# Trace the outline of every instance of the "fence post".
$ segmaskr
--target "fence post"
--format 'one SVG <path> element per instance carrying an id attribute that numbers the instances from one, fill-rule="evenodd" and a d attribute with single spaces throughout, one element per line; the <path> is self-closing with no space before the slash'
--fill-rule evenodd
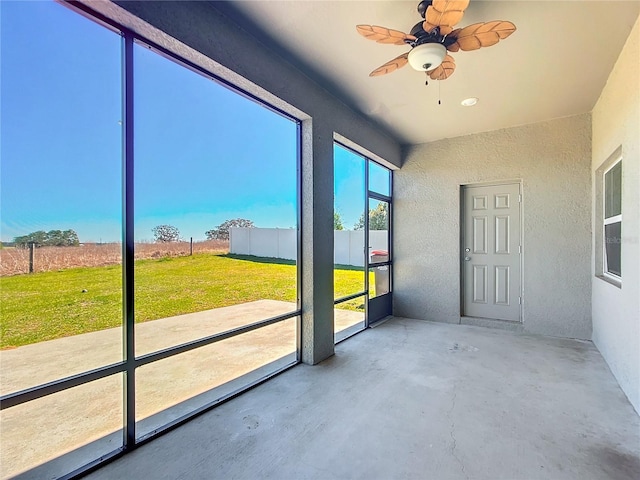
<path id="1" fill-rule="evenodd" d="M 33 273 L 34 271 L 34 256 L 35 242 L 29 242 L 29 269 L 29 273 Z"/>
<path id="2" fill-rule="evenodd" d="M 193 253 L 193 237 L 190 237 L 190 254 L 192 257 Z"/>

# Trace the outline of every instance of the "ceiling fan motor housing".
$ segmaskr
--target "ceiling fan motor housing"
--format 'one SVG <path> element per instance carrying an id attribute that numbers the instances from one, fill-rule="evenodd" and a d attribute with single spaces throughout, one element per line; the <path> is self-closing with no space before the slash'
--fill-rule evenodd
<path id="1" fill-rule="evenodd" d="M 410 35 L 414 36 L 416 40 L 406 41 L 406 43 L 412 46 L 420 45 L 426 43 L 440 43 L 447 47 L 456 42 L 456 39 L 447 35 L 441 35 L 439 27 L 436 27 L 428 33 L 423 28 L 423 22 L 419 22 L 410 30 Z"/>
<path id="2" fill-rule="evenodd" d="M 432 4 L 432 0 L 424 0 L 420 1 L 417 7 L 417 10 L 423 19 L 425 18 L 425 14 L 428 7 Z"/>

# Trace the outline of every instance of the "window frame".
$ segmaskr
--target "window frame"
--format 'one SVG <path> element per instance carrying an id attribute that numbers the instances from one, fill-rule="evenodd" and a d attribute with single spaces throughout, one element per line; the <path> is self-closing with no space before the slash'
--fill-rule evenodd
<path id="1" fill-rule="evenodd" d="M 598 278 L 619 288 L 622 288 L 622 241 L 620 245 L 620 275 L 610 271 L 608 267 L 606 227 L 620 222 L 620 227 L 622 232 L 622 220 L 623 214 L 622 210 L 623 188 L 622 167 L 623 155 L 621 145 L 599 166 L 595 173 L 595 190 L 596 194 L 595 205 L 595 216 L 594 221 L 596 226 L 594 234 L 595 256 L 595 276 Z M 620 208 L 618 212 L 607 217 L 607 198 L 611 192 L 610 187 L 607 186 L 607 182 L 606 175 L 619 165 L 621 170 L 620 175 L 621 177 L 619 194 Z"/>
<path id="2" fill-rule="evenodd" d="M 607 247 L 606 226 L 620 223 L 620 228 L 622 232 L 622 158 L 620 155 L 602 174 L 603 195 L 602 202 L 603 200 L 602 231 L 602 238 L 603 246 L 602 250 L 603 260 L 603 275 L 617 281 L 621 281 L 622 277 L 621 272 L 621 250 L 620 253 L 620 275 L 610 271 L 609 266 Z M 607 182 L 607 175 L 611 173 L 618 165 L 620 168 L 620 188 L 618 192 L 610 192 Z M 619 196 L 620 208 L 620 213 L 607 217 L 607 204 L 610 194 Z"/>
<path id="3" fill-rule="evenodd" d="M 363 214 L 364 222 L 364 246 L 365 250 L 363 267 L 365 279 L 364 291 L 334 299 L 334 307 L 341 303 L 361 297 L 365 297 L 365 328 L 334 339 L 336 344 L 369 327 L 372 323 L 369 318 L 369 304 L 372 298 L 370 292 L 369 272 L 376 268 L 389 268 L 388 285 L 388 290 L 387 294 L 391 294 L 393 287 L 393 239 L 392 235 L 393 207 L 392 197 L 393 193 L 393 170 L 383 164 L 381 160 L 376 159 L 371 152 L 363 153 L 360 147 L 347 139 L 334 132 L 334 147 L 338 146 L 362 158 L 364 162 L 364 210 Z M 372 263 L 369 248 L 370 240 L 370 200 L 388 203 L 387 218 L 388 225 L 387 234 L 388 255 L 386 260 Z M 388 195 L 370 189 L 370 172 L 371 165 L 385 169 L 388 173 Z"/>

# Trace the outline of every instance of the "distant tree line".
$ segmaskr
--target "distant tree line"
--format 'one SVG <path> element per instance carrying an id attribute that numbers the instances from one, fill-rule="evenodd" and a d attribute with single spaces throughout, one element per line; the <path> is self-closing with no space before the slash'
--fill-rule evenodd
<path id="1" fill-rule="evenodd" d="M 33 243 L 36 247 L 49 246 L 78 246 L 80 242 L 77 234 L 74 230 L 70 229 L 68 230 L 62 230 L 38 231 L 27 234 L 28 235 L 14 237 L 13 243 L 19 248 L 27 248 L 30 243 Z"/>
<path id="2" fill-rule="evenodd" d="M 250 220 L 239 218 L 235 219 L 227 220 L 226 221 L 212 229 L 205 232 L 206 240 L 229 240 L 229 232 L 232 227 L 255 228 L 255 224 Z M 181 236 L 178 228 L 172 225 L 163 224 L 155 227 L 152 230 L 155 242 L 160 243 L 177 242 L 181 241 Z"/>
<path id="3" fill-rule="evenodd" d="M 251 228 L 255 227 L 254 223 L 250 220 L 238 218 L 238 219 L 227 220 L 213 229 L 205 232 L 206 238 L 209 240 L 229 240 L 229 232 L 231 227 Z"/>

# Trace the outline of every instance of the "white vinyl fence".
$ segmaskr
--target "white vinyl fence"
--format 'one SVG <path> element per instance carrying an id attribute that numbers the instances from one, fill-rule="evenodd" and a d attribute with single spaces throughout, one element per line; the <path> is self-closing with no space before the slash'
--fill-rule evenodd
<path id="1" fill-rule="evenodd" d="M 234 254 L 295 260 L 297 256 L 297 231 L 293 229 L 261 228 L 249 228 L 231 227 L 230 232 L 230 253 Z M 364 230 L 351 231 L 342 230 L 334 232 L 334 264 L 357 266 L 364 266 Z M 388 251 L 388 231 L 371 231 L 369 237 L 371 247 L 369 252 L 380 250 Z"/>

